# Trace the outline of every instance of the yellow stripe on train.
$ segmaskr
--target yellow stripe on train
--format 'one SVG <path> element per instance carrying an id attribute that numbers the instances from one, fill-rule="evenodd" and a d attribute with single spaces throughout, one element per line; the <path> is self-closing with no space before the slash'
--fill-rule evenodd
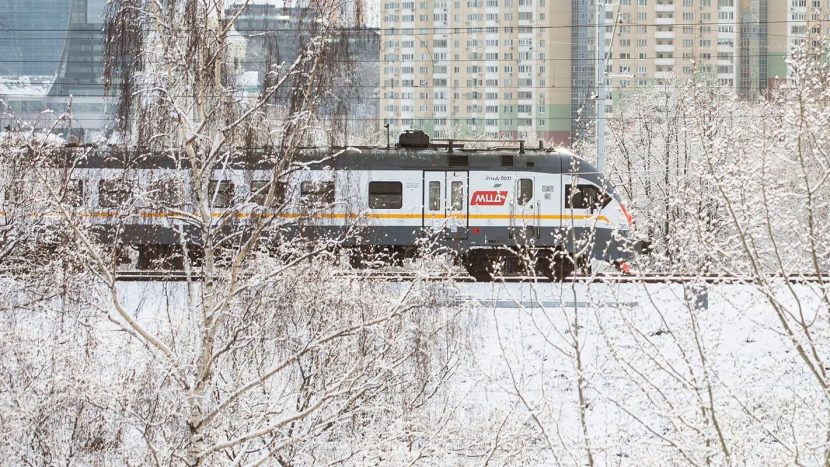
<path id="1" fill-rule="evenodd" d="M 513 215 L 509 214 L 466 214 L 462 213 L 444 214 L 398 213 L 366 213 L 362 214 L 354 213 L 247 213 L 237 212 L 232 214 L 236 219 L 263 218 L 275 218 L 296 219 L 300 218 L 321 219 L 411 219 L 441 220 L 450 218 L 476 220 L 507 220 L 511 219 L 524 220 L 541 220 L 598 221 L 614 225 L 605 215 L 594 216 L 590 215 L 550 214 Z M 185 219 L 187 214 L 194 217 L 198 217 L 199 213 L 181 213 L 166 211 L 142 211 L 134 213 L 125 213 L 103 210 L 105 211 L 78 211 L 78 216 L 86 218 L 102 218 L 131 217 Z M 211 211 L 211 217 L 216 218 L 224 216 L 227 211 Z M 57 212 L 49 212 L 48 217 L 60 217 Z M 5 216 L 6 212 L 0 211 L 0 216 Z"/>

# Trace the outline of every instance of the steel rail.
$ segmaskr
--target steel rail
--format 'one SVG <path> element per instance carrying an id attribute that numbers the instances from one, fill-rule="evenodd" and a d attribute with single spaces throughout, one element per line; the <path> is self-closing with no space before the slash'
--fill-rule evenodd
<path id="1" fill-rule="evenodd" d="M 749 275 L 707 274 L 654 273 L 624 274 L 620 273 L 599 273 L 590 275 L 571 275 L 559 282 L 571 284 L 684 284 L 692 283 L 713 284 L 754 284 L 760 282 L 757 277 Z M 432 282 L 450 281 L 464 283 L 473 283 L 478 281 L 468 275 L 447 273 L 443 274 L 425 274 L 403 271 L 357 271 L 341 271 L 335 275 L 344 278 L 390 282 L 410 282 L 416 280 Z M 182 270 L 134 270 L 116 272 L 116 280 L 123 282 L 148 282 L 153 281 L 162 282 L 199 281 L 203 279 L 201 273 L 195 272 L 189 275 Z M 830 283 L 830 275 L 802 274 L 783 275 L 774 274 L 763 277 L 767 280 L 776 281 L 785 280 L 790 283 Z M 553 283 L 552 279 L 542 276 L 496 276 L 491 283 Z"/>
<path id="2" fill-rule="evenodd" d="M 116 281 L 123 282 L 184 282 L 189 280 L 194 281 L 202 281 L 203 277 L 200 273 L 193 273 L 189 276 L 185 271 L 179 270 L 133 270 L 129 271 L 116 271 Z"/>

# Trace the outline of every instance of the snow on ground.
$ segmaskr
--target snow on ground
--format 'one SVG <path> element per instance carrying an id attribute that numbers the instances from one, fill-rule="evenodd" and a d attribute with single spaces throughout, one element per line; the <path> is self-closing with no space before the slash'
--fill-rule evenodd
<path id="1" fill-rule="evenodd" d="M 707 286 L 708 307 L 694 310 L 684 298 L 684 285 L 527 284 L 457 284 L 447 287 L 445 306 L 467 317 L 470 353 L 462 358 L 443 399 L 444 409 L 454 409 L 453 420 L 436 436 L 425 437 L 421 442 L 438 456 L 456 453 L 458 463 L 480 462 L 490 456 L 499 463 L 588 463 L 588 445 L 593 461 L 602 464 L 676 464 L 735 461 L 743 464 L 822 463 L 821 454 L 827 438 L 827 404 L 817 383 L 787 337 L 765 297 L 752 286 L 721 285 Z M 184 284 L 122 283 L 131 314 L 146 319 L 160 311 L 181 306 L 186 297 Z M 814 289 L 799 285 L 791 295 L 782 285 L 779 297 L 808 318 L 821 306 Z M 827 336 L 827 323 L 814 321 L 814 335 Z M 585 404 L 584 427 L 580 415 L 580 385 Z M 815 341 L 817 348 L 825 352 L 827 341 Z"/>
<path id="2" fill-rule="evenodd" d="M 469 366 L 460 370 L 454 389 L 464 396 L 468 411 L 484 426 L 500 418 L 504 423 L 506 450 L 510 451 L 509 431 L 516 433 L 511 457 L 526 462 L 587 463 L 584 436 L 586 430 L 594 460 L 606 464 L 704 463 L 708 456 L 724 461 L 718 439 L 719 430 L 731 458 L 751 465 L 790 462 L 795 456 L 786 450 L 799 446 L 807 463 L 818 462 L 827 429 L 813 411 L 824 404 L 820 390 L 788 340 L 781 335 L 779 323 L 764 297 L 751 286 L 723 285 L 708 287 L 708 309 L 692 309 L 684 298 L 684 285 L 592 284 L 473 284 L 460 287 L 459 298 L 472 300 L 471 312 L 480 315 Z M 814 314 L 819 303 L 811 289 L 802 286 L 796 294 L 806 315 Z M 580 424 L 577 356 L 581 367 L 586 408 L 586 428 Z"/>

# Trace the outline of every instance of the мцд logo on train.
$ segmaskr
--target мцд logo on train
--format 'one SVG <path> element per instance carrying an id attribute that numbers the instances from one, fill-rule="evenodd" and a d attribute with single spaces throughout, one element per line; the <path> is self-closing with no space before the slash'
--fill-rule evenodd
<path id="1" fill-rule="evenodd" d="M 472 194 L 471 205 L 488 206 L 503 206 L 507 199 L 508 191 L 477 191 Z"/>

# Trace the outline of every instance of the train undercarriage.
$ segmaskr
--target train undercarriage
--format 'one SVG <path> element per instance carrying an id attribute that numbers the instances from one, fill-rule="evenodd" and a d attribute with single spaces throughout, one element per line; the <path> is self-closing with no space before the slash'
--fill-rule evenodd
<path id="1" fill-rule="evenodd" d="M 581 259 L 576 260 L 563 251 L 554 249 L 525 249 L 503 248 L 473 249 L 461 258 L 461 263 L 470 276 L 481 282 L 488 282 L 493 280 L 497 277 L 521 276 L 542 277 L 557 281 L 561 280 L 577 271 L 586 272 L 589 267 L 588 262 Z"/>
<path id="2" fill-rule="evenodd" d="M 476 281 L 489 282 L 501 277 L 519 276 L 544 278 L 555 281 L 559 281 L 576 272 L 584 273 L 589 272 L 589 262 L 584 259 L 575 259 L 563 251 L 554 249 L 483 248 L 471 250 L 463 254 L 451 255 L 454 263 L 462 268 Z M 198 245 L 191 245 L 184 249 L 179 245 L 132 245 L 121 249 L 117 256 L 118 262 L 138 270 L 183 270 L 185 254 L 189 259 L 190 265 L 199 268 L 203 260 L 203 251 Z M 403 267 L 407 260 L 417 261 L 421 257 L 429 254 L 419 250 L 413 246 L 360 246 L 329 249 L 326 253 L 336 262 L 347 262 L 350 268 L 358 270 L 377 269 L 391 267 Z M 220 253 L 217 258 L 220 262 L 231 255 L 230 248 L 224 255 Z M 277 250 L 268 252 L 273 256 L 279 256 Z M 293 258 L 283 257 L 287 261 Z"/>

